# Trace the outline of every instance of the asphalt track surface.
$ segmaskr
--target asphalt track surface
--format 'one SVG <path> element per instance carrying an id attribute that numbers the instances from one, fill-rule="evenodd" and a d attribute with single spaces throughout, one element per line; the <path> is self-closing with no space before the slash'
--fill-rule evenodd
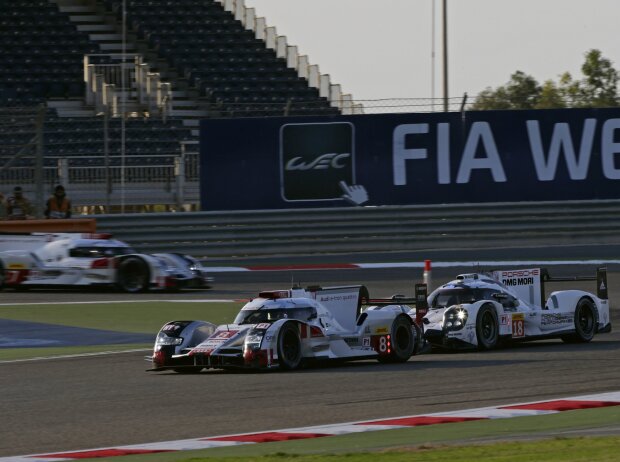
<path id="1" fill-rule="evenodd" d="M 612 317 L 616 332 L 598 336 L 590 344 L 572 345 L 553 340 L 528 343 L 494 351 L 418 355 L 405 364 L 383 365 L 370 361 L 307 369 L 291 373 L 229 373 L 210 371 L 195 375 L 180 375 L 173 373 L 147 373 L 142 353 L 132 353 L 0 364 L 0 456 L 82 449 L 315 425 L 445 411 L 612 391 L 617 391 L 620 383 L 620 304 L 620 267 L 610 267 L 609 282 Z M 291 283 L 334 285 L 362 282 L 369 287 L 371 296 L 381 297 L 397 293 L 412 294 L 414 282 L 421 280 L 421 271 L 414 269 L 287 271 L 218 274 L 214 290 L 173 294 L 143 294 L 135 296 L 107 292 L 63 293 L 36 291 L 21 293 L 6 291 L 1 294 L 2 303 L 125 299 L 197 299 L 246 298 L 255 296 L 259 289 L 288 288 Z M 594 266 L 553 267 L 552 275 L 593 274 Z M 470 268 L 434 270 L 432 279 L 438 283 Z M 593 283 L 571 283 L 570 287 L 594 291 Z"/>

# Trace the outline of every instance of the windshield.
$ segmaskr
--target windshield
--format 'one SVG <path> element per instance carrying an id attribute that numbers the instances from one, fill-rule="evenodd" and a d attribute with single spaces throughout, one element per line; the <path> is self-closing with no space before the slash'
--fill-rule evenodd
<path id="1" fill-rule="evenodd" d="M 439 289 L 431 294 L 430 304 L 431 308 L 448 307 L 453 305 L 473 303 L 480 300 L 488 300 L 492 298 L 492 294 L 498 292 L 497 290 L 487 289 L 457 288 L 450 288 L 446 289 Z"/>
<path id="2" fill-rule="evenodd" d="M 304 321 L 309 320 L 316 316 L 316 309 L 309 307 L 305 307 L 301 308 L 286 308 L 270 309 L 244 310 L 240 311 L 234 321 L 235 324 L 247 324 L 272 323 L 279 319 L 294 319 Z"/>
<path id="3" fill-rule="evenodd" d="M 130 254 L 135 252 L 132 248 L 128 247 L 76 247 L 69 250 L 69 256 L 77 258 L 94 258 L 111 257 Z"/>

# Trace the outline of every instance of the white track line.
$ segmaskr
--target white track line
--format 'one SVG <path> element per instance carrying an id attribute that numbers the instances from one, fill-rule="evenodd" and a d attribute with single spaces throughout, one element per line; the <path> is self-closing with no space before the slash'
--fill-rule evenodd
<path id="1" fill-rule="evenodd" d="M 323 270 L 362 269 L 379 269 L 402 268 L 424 268 L 424 262 L 414 261 L 412 262 L 391 262 L 369 263 L 349 263 L 349 267 L 335 268 L 327 263 L 325 266 L 317 265 L 292 265 L 288 268 L 284 266 L 276 266 L 272 267 L 259 265 L 243 267 L 205 267 L 206 271 L 211 273 L 226 272 L 277 271 Z M 525 266 L 531 267 L 536 266 L 587 265 L 595 265 L 620 264 L 620 260 L 611 260 L 499 260 L 471 261 L 433 261 L 432 266 L 436 268 L 467 267 L 481 267 L 494 268 L 506 266 L 516 267 Z"/>
<path id="2" fill-rule="evenodd" d="M 140 352 L 144 352 L 151 351 L 153 348 L 141 348 L 143 349 L 138 349 L 120 350 L 116 351 L 114 350 L 98 352 L 82 353 L 67 355 L 58 355 L 43 357 L 38 357 L 21 359 L 7 360 L 0 360 L 0 364 L 18 363 L 25 362 L 30 362 L 46 360 L 67 359 L 86 357 L 111 355 L 118 354 Z"/>
<path id="3" fill-rule="evenodd" d="M 164 302 L 187 303 L 231 303 L 247 301 L 248 300 L 230 299 L 160 299 L 154 300 L 135 299 L 131 300 L 118 300 L 96 301 L 86 301 L 64 302 L 31 302 L 9 303 L 1 303 L 0 306 L 10 306 L 33 305 L 71 305 L 94 304 L 108 304 L 131 303 L 143 303 Z"/>

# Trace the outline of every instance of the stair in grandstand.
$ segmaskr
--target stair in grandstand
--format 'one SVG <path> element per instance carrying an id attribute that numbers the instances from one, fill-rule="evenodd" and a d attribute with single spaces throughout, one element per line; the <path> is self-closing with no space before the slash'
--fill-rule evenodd
<path id="1" fill-rule="evenodd" d="M 171 0 L 126 0 L 127 30 L 136 37 L 136 50 L 142 54 L 147 62 L 172 84 L 173 91 L 191 91 L 180 104 L 173 102 L 176 115 L 191 116 L 194 110 L 199 117 L 215 117 L 308 114 L 336 114 L 340 111 L 330 103 L 329 98 L 340 91 L 338 85 L 329 85 L 329 76 L 319 76 L 317 66 L 298 67 L 302 57 L 296 57 L 296 47 L 289 47 L 284 37 L 275 37 L 275 28 L 256 27 L 260 22 L 248 20 L 250 9 L 246 9 L 242 0 L 187 0 L 181 3 Z M 109 13 L 116 14 L 117 22 L 122 20 L 122 0 L 96 0 L 97 4 L 105 7 Z M 310 67 L 315 71 L 311 77 L 308 71 Z M 292 60 L 286 53 L 294 55 Z"/>
<path id="2" fill-rule="evenodd" d="M 309 115 L 346 113 L 340 88 L 323 75 L 281 37 L 240 0 L 124 0 L 128 6 L 127 27 L 124 35 L 119 0 L 20 0 L 6 3 L 0 10 L 0 132 L 0 179 L 3 186 L 37 184 L 35 173 L 36 152 L 43 152 L 46 188 L 68 177 L 73 196 L 93 193 L 93 205 L 108 180 L 101 175 L 108 169 L 115 189 L 119 182 L 140 186 L 147 185 L 149 191 L 161 191 L 170 203 L 184 203 L 182 188 L 190 187 L 192 202 L 197 202 L 199 121 L 206 117 Z M 129 70 L 131 86 L 114 80 L 114 68 Z M 136 203 L 153 204 L 150 192 L 148 197 L 136 198 Z M 123 50 L 136 58 L 132 62 L 120 55 Z M 34 142 L 37 138 L 46 141 L 40 149 Z M 113 189 L 112 202 L 122 200 Z M 103 70 L 107 65 L 111 70 L 108 76 Z M 127 113 L 125 121 L 119 116 Z"/>
<path id="3" fill-rule="evenodd" d="M 199 133 L 197 128 L 199 119 L 209 116 L 207 108 L 201 106 L 197 98 L 198 94 L 179 81 L 178 73 L 168 65 L 167 61 L 160 58 L 137 39 L 136 34 L 131 31 L 127 31 L 123 40 L 123 27 L 122 20 L 112 8 L 106 8 L 104 1 L 88 0 L 51 0 L 59 5 L 60 11 L 70 13 L 70 18 L 77 26 L 78 30 L 88 33 L 91 41 L 97 43 L 103 55 L 108 54 L 113 59 L 121 59 L 123 51 L 130 57 L 137 54 L 150 64 L 150 72 L 155 72 L 159 74 L 161 81 L 171 83 L 172 87 L 171 96 L 171 106 L 168 116 L 182 118 L 185 126 L 192 127 L 192 134 L 197 142 Z M 134 90 L 125 96 L 121 88 L 118 92 L 119 99 L 125 97 L 131 107 L 132 97 L 136 97 Z M 132 108 L 128 107 L 125 111 L 132 112 Z"/>

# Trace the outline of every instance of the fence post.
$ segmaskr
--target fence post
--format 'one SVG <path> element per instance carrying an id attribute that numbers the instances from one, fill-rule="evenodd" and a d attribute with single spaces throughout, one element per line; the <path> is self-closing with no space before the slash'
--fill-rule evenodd
<path id="1" fill-rule="evenodd" d="M 62 185 L 67 189 L 69 185 L 69 166 L 68 159 L 63 157 L 58 159 L 58 164 L 57 162 L 58 170 L 58 183 Z"/>
<path id="2" fill-rule="evenodd" d="M 178 210 L 181 210 L 184 199 L 185 175 L 185 155 L 174 157 L 174 162 L 175 166 L 174 170 L 176 182 L 176 201 Z"/>
<path id="3" fill-rule="evenodd" d="M 42 218 L 45 199 L 44 196 L 44 181 L 45 181 L 43 169 L 44 169 L 44 126 L 46 115 L 46 105 L 42 103 L 38 110 L 36 121 L 36 146 L 35 169 L 34 176 L 36 191 L 35 214 L 36 218 Z"/>

